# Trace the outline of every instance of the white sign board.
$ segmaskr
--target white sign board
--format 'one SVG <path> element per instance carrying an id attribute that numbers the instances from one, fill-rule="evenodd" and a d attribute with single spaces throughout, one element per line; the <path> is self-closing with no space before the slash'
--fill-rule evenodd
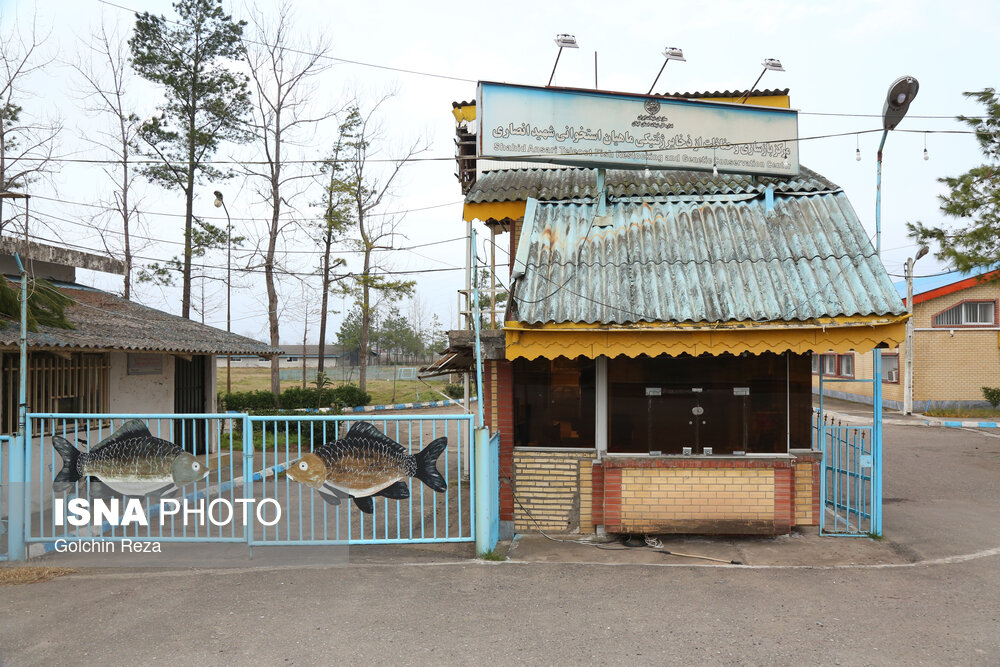
<path id="1" fill-rule="evenodd" d="M 480 82 L 477 100 L 477 114 L 480 124 L 477 158 L 551 163 L 575 166 L 674 169 L 711 171 L 714 165 L 720 172 L 781 175 L 798 175 L 797 111 L 771 107 L 672 99 L 595 91 L 540 88 Z"/>

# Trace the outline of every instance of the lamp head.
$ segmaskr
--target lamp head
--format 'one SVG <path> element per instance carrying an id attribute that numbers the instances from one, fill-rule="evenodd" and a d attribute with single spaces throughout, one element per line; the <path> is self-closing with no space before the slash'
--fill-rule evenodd
<path id="1" fill-rule="evenodd" d="M 668 60 L 687 61 L 683 54 L 683 50 L 679 48 L 675 47 L 666 47 L 663 52 L 664 59 Z"/>
<path id="2" fill-rule="evenodd" d="M 929 249 L 927 245 L 922 245 L 918 250 L 914 259 L 914 261 L 918 260 L 929 253 Z"/>
<path id="3" fill-rule="evenodd" d="M 763 60 L 762 65 L 765 70 L 778 71 L 785 71 L 779 59 L 771 58 L 767 58 Z"/>
<path id="4" fill-rule="evenodd" d="M 887 97 L 883 109 L 883 129 L 888 131 L 894 129 L 904 117 L 912 100 L 916 97 L 919 87 L 918 81 L 913 76 L 903 76 L 894 81 L 888 90 Z"/>
<path id="5" fill-rule="evenodd" d="M 555 38 L 555 43 L 561 48 L 579 48 L 575 36 L 570 34 L 557 34 Z"/>
<path id="6" fill-rule="evenodd" d="M 223 196 L 221 192 L 217 190 L 213 193 L 215 197 L 214 206 L 218 208 L 223 206 Z"/>

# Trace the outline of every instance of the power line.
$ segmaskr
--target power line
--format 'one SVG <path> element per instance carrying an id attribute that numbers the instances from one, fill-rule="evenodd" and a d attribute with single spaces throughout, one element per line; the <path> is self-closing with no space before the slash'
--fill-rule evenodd
<path id="1" fill-rule="evenodd" d="M 658 148 L 641 148 L 629 149 L 630 153 L 647 154 L 667 153 L 672 151 L 721 149 L 764 144 L 800 143 L 808 141 L 876 133 L 883 132 L 881 128 L 858 130 L 762 141 L 727 142 L 714 144 Z M 550 160 L 554 157 L 558 158 L 612 155 L 620 151 L 616 150 L 594 149 L 555 154 L 547 153 L 526 153 L 504 156 L 503 161 L 534 160 Z M 27 156 L 21 159 L 28 161 L 44 161 L 68 164 L 120 164 L 121 160 L 111 160 L 92 158 L 48 158 Z M 386 163 L 390 164 L 436 162 L 457 160 L 455 155 L 443 157 L 411 157 L 403 159 L 365 159 L 369 163 Z M 978 135 L 978 131 L 966 130 L 895 129 L 895 132 L 919 134 L 939 134 Z M 268 165 L 269 161 L 231 160 L 201 160 L 198 164 L 223 166 L 234 165 Z M 144 159 L 131 161 L 135 165 L 150 164 L 162 164 L 187 165 L 188 161 L 178 160 L 163 161 L 165 160 Z M 283 164 L 313 164 L 322 160 L 283 160 Z M 328 162 L 334 162 L 348 164 L 357 160 L 342 159 Z"/>
<path id="2" fill-rule="evenodd" d="M 471 83 L 477 83 L 477 80 L 454 76 L 407 69 L 337 57 L 322 53 L 311 52 L 282 46 L 282 50 L 292 53 L 329 60 L 340 63 L 350 64 L 378 69 L 428 77 Z M 105 0 L 97 0 L 97 2 L 122 10 L 138 14 L 137 10 Z M 244 42 L 271 48 L 277 45 L 268 44 L 249 39 L 243 38 Z M 177 21 L 161 16 L 165 21 L 180 25 Z"/>
<path id="3" fill-rule="evenodd" d="M 463 200 L 451 202 L 382 213 L 368 213 L 365 217 L 390 217 L 403 214 L 463 204 Z M 71 205 L 100 209 L 107 212 L 115 212 L 115 209 L 105 205 L 74 201 L 40 195 L 32 195 L 32 199 L 37 199 Z M 150 211 L 137 209 L 132 212 L 141 215 L 167 217 L 186 218 L 185 214 Z M 270 218 L 229 216 L 228 220 L 246 222 L 270 222 Z M 216 220 L 223 221 L 227 220 L 226 216 L 214 216 L 196 215 L 195 217 L 206 220 Z M 321 217 L 302 218 L 302 222 L 321 221 Z"/>

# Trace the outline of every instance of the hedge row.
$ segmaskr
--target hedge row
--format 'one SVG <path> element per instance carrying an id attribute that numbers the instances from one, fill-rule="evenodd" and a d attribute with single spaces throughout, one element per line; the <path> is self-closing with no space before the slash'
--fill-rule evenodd
<path id="1" fill-rule="evenodd" d="M 333 388 L 321 389 L 292 387 L 283 391 L 280 396 L 280 406 L 284 410 L 351 407 L 368 404 L 371 399 L 370 395 L 354 385 L 348 384 Z M 270 391 L 262 390 L 240 392 L 219 393 L 219 401 L 221 409 L 240 412 L 255 412 L 270 411 L 275 409 L 274 395 Z"/>

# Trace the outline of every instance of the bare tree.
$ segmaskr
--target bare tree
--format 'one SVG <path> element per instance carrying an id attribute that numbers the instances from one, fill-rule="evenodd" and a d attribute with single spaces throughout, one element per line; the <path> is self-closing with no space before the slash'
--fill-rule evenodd
<path id="1" fill-rule="evenodd" d="M 139 220 L 136 201 L 133 195 L 135 168 L 134 157 L 137 152 L 135 146 L 141 122 L 126 100 L 126 94 L 132 79 L 127 43 L 121 38 L 116 25 L 111 31 L 102 23 L 98 31 L 92 34 L 84 55 L 72 66 L 83 80 L 83 94 L 89 113 L 108 117 L 110 127 L 84 134 L 84 139 L 109 151 L 114 157 L 114 163 L 102 168 L 113 187 L 110 201 L 103 202 L 107 210 L 95 218 L 93 225 L 109 254 L 118 255 L 118 242 L 109 238 L 122 234 L 121 251 L 125 266 L 123 293 L 125 299 L 131 299 L 133 258 L 132 233 Z M 109 234 L 104 222 L 109 214 L 120 226 L 120 231 Z"/>
<path id="2" fill-rule="evenodd" d="M 340 137 L 346 150 L 340 163 L 344 167 L 340 186 L 350 199 L 354 229 L 358 234 L 353 243 L 361 255 L 362 269 L 351 276 L 353 285 L 350 289 L 361 312 L 359 364 L 359 386 L 363 392 L 366 388 L 368 355 L 372 316 L 375 299 L 379 295 L 392 301 L 411 292 L 415 283 L 411 281 L 399 281 L 388 278 L 376 252 L 380 250 L 392 250 L 392 242 L 398 234 L 399 218 L 377 212 L 392 191 L 393 186 L 402 169 L 413 157 L 428 148 L 422 138 L 415 141 L 403 153 L 402 157 L 393 159 L 381 174 L 375 167 L 378 146 L 382 140 L 382 133 L 375 116 L 379 108 L 388 98 L 384 97 L 364 114 L 357 103 L 351 105 L 340 127 Z"/>
<path id="3" fill-rule="evenodd" d="M 329 67 L 325 57 L 327 47 L 323 42 L 293 49 L 290 36 L 291 20 L 289 5 L 285 3 L 280 6 L 275 22 L 269 24 L 258 9 L 253 12 L 251 34 L 242 44 L 256 96 L 252 117 L 252 127 L 264 158 L 261 169 L 248 168 L 248 174 L 264 182 L 257 192 L 270 207 L 270 217 L 265 250 L 263 254 L 270 340 L 272 347 L 280 345 L 276 256 L 278 240 L 288 226 L 296 223 L 283 215 L 283 206 L 291 208 L 290 201 L 304 191 L 310 175 L 285 164 L 285 149 L 297 146 L 322 121 L 334 115 L 334 111 L 322 111 L 312 115 L 310 107 L 315 98 L 312 84 L 315 78 Z M 277 399 L 280 394 L 280 375 L 278 357 L 271 357 L 271 389 Z"/>
<path id="4" fill-rule="evenodd" d="M 9 28 L 0 35 L 0 191 L 25 190 L 29 184 L 52 173 L 55 169 L 54 154 L 57 136 L 63 128 L 60 120 L 37 117 L 26 111 L 23 104 L 31 95 L 26 84 L 31 75 L 42 70 L 54 60 L 41 52 L 47 37 L 38 35 L 34 17 L 29 30 L 21 30 L 16 15 Z M 3 201 L 0 197 L 0 232 L 13 223 L 13 219 L 4 219 Z"/>

